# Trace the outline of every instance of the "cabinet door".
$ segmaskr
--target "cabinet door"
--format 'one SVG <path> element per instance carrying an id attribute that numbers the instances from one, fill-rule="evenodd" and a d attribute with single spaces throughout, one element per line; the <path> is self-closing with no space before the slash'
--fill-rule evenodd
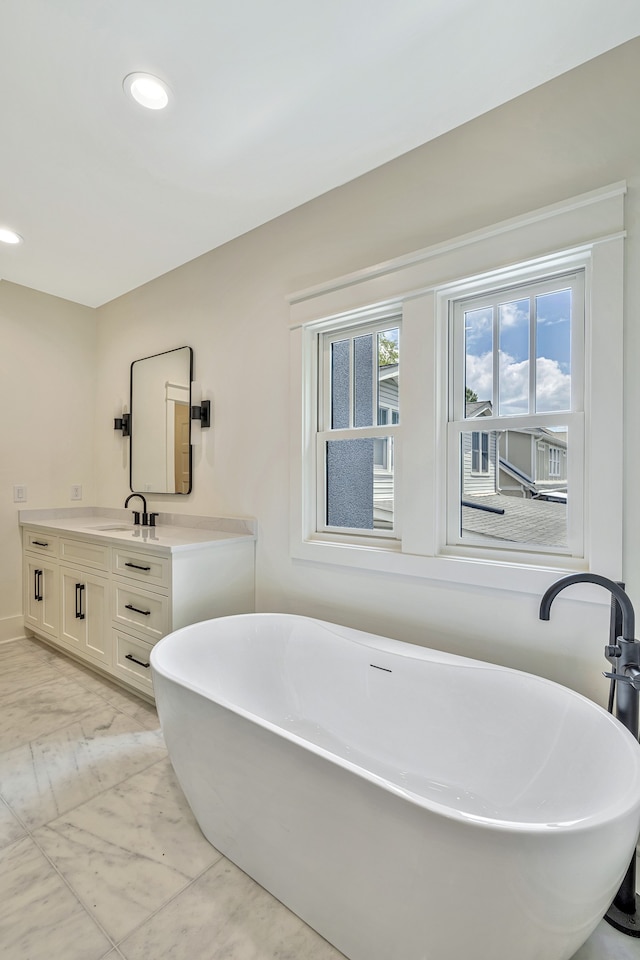
<path id="1" fill-rule="evenodd" d="M 48 561 L 45 557 L 39 558 L 25 557 L 24 568 L 24 598 L 25 624 L 38 632 L 43 632 L 53 637 L 57 637 L 59 625 L 58 570 L 57 565 Z"/>
<path id="2" fill-rule="evenodd" d="M 61 641 L 81 657 L 88 657 L 106 664 L 111 664 L 111 653 L 110 636 L 107 630 L 107 581 L 79 569 L 61 568 L 60 572 L 61 582 L 62 614 Z"/>

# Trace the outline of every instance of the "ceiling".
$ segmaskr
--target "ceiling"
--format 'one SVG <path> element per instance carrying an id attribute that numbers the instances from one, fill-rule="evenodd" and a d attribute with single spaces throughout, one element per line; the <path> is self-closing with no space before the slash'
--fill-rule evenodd
<path id="1" fill-rule="evenodd" d="M 0 278 L 90 306 L 98 306 L 640 34 L 640 2 L 629 0 L 339 0 L 2 0 L 0 11 L 0 226 L 9 226 L 25 238 L 19 246 L 0 245 Z M 174 95 L 166 111 L 145 111 L 124 95 L 121 81 L 132 71 L 147 71 L 167 81 Z"/>

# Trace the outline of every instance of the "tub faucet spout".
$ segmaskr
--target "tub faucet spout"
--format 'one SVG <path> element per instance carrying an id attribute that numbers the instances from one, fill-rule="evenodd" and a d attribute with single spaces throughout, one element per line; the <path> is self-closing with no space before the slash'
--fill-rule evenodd
<path id="1" fill-rule="evenodd" d="M 143 504 L 142 521 L 140 519 L 140 511 L 133 511 L 134 520 L 134 524 L 139 525 L 141 521 L 143 526 L 148 525 L 148 518 L 146 498 L 141 494 L 134 492 L 127 497 L 124 504 L 125 509 L 127 507 L 131 499 L 136 498 L 140 498 Z"/>
<path id="2" fill-rule="evenodd" d="M 611 636 L 609 645 L 605 646 L 605 657 L 618 665 L 613 671 L 604 674 L 616 684 L 616 717 L 638 741 L 638 718 L 639 714 L 638 695 L 640 691 L 640 643 L 634 638 L 635 628 L 635 615 L 633 606 L 622 585 L 605 577 L 590 573 L 579 573 L 561 578 L 550 586 L 541 599 L 539 614 L 540 620 L 549 620 L 551 604 L 557 595 L 566 587 L 579 583 L 592 583 L 606 588 L 612 594 L 612 631 L 616 618 L 616 603 L 621 614 L 621 636 Z M 618 892 L 604 918 L 613 926 L 629 936 L 640 937 L 640 916 L 636 903 L 636 861 L 635 852 Z"/>

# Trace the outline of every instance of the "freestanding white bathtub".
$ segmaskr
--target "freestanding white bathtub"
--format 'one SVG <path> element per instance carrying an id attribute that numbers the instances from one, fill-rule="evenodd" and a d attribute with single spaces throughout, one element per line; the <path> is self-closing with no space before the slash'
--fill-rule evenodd
<path id="1" fill-rule="evenodd" d="M 611 903 L 631 858 L 640 825 L 640 747 L 628 731 L 597 705 L 566 688 L 530 675 L 298 616 L 257 614 L 215 619 L 180 629 L 157 643 L 151 656 L 156 702 L 173 767 L 206 839 L 353 960 L 566 960 L 586 940 Z"/>

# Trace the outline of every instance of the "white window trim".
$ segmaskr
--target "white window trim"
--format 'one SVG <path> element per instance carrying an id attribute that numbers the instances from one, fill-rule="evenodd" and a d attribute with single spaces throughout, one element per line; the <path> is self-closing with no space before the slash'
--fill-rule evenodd
<path id="1" fill-rule="evenodd" d="M 317 388 L 318 394 L 318 427 L 316 437 L 316 456 L 315 465 L 316 487 L 316 534 L 330 534 L 330 540 L 353 538 L 366 542 L 372 539 L 397 540 L 401 534 L 400 520 L 401 512 L 394 503 L 393 527 L 388 530 L 380 528 L 374 533 L 357 528 L 331 526 L 325 522 L 327 491 L 327 482 L 323 447 L 329 441 L 370 438 L 375 439 L 391 438 L 394 445 L 394 488 L 400 482 L 398 476 L 398 465 L 401 461 L 400 445 L 401 427 L 397 424 L 373 424 L 368 427 L 353 426 L 338 428 L 331 427 L 331 395 L 320 377 Z M 368 322 L 360 322 L 355 329 L 352 325 L 336 324 L 332 321 L 318 329 L 318 369 L 327 370 L 330 364 L 330 354 L 332 344 L 345 338 L 345 334 L 355 336 L 376 335 L 386 329 L 401 327 L 400 314 L 387 312 L 382 315 L 378 313 Z M 354 409 L 353 394 L 356 379 L 350 376 L 350 405 L 351 415 Z M 372 416 L 377 409 L 376 398 L 372 394 Z M 372 379 L 372 391 L 376 389 L 376 381 Z"/>
<path id="2" fill-rule="evenodd" d="M 621 579 L 622 551 L 622 320 L 625 183 L 618 183 L 410 255 L 290 296 L 291 320 L 291 493 L 290 550 L 293 558 L 460 584 L 539 594 L 561 573 L 589 568 L 613 579 Z M 434 505 L 443 503 L 442 471 L 433 468 L 443 459 L 447 373 L 433 360 L 446 354 L 446 326 L 442 322 L 442 311 L 459 290 L 505 285 L 537 274 L 547 264 L 550 270 L 586 268 L 585 303 L 592 319 L 585 345 L 586 408 L 585 413 L 585 561 L 544 557 L 540 564 L 522 562 L 517 554 L 480 560 L 443 550 L 445 527 L 442 512 Z M 419 522 L 405 525 L 401 544 L 368 537 L 337 542 L 335 536 L 315 534 L 316 509 L 313 479 L 316 469 L 317 332 L 340 323 L 360 323 L 398 310 L 403 317 L 403 366 L 402 428 L 407 434 L 422 429 L 425 443 L 406 445 L 402 452 L 402 497 L 406 504 L 416 496 L 435 507 L 424 511 Z M 597 471 L 598 462 L 608 462 L 606 477 Z M 432 408 L 434 416 L 425 420 L 423 410 Z"/>
<path id="3" fill-rule="evenodd" d="M 584 532 L 584 424 L 584 388 L 585 346 L 590 330 L 590 316 L 585 304 L 584 288 L 591 258 L 578 256 L 575 269 L 569 272 L 563 270 L 549 278 L 548 263 L 539 278 L 531 277 L 528 266 L 526 283 L 512 286 L 512 296 L 526 295 L 531 296 L 558 288 L 565 281 L 572 291 L 574 321 L 571 338 L 571 407 L 568 411 L 513 414 L 499 414 L 498 377 L 494 372 L 493 415 L 467 421 L 465 416 L 464 395 L 465 377 L 462 315 L 470 298 L 474 307 L 485 298 L 457 294 L 455 298 L 447 297 L 446 289 L 440 292 L 441 308 L 440 324 L 449 324 L 448 353 L 440 358 L 439 363 L 449 364 L 448 407 L 451 412 L 446 426 L 448 450 L 448 501 L 446 545 L 442 544 L 442 552 L 470 556 L 486 553 L 486 546 L 479 541 L 475 544 L 471 536 L 456 535 L 460 519 L 458 488 L 459 484 L 459 446 L 462 433 L 477 430 L 481 422 L 484 429 L 526 429 L 542 425 L 568 427 L 571 437 L 570 475 L 567 484 L 571 492 L 567 529 L 568 548 L 556 551 L 533 544 L 514 544 L 511 552 L 526 555 L 532 553 L 566 555 L 582 568 L 585 555 Z M 535 328 L 532 323 L 530 331 L 530 355 L 535 356 Z M 534 375 L 530 369 L 530 408 L 534 407 Z M 499 344 L 493 340 L 494 368 L 497 363 Z M 496 301 L 496 289 L 485 299 L 488 304 Z M 507 291 L 500 287 L 497 291 L 500 297 Z"/>

